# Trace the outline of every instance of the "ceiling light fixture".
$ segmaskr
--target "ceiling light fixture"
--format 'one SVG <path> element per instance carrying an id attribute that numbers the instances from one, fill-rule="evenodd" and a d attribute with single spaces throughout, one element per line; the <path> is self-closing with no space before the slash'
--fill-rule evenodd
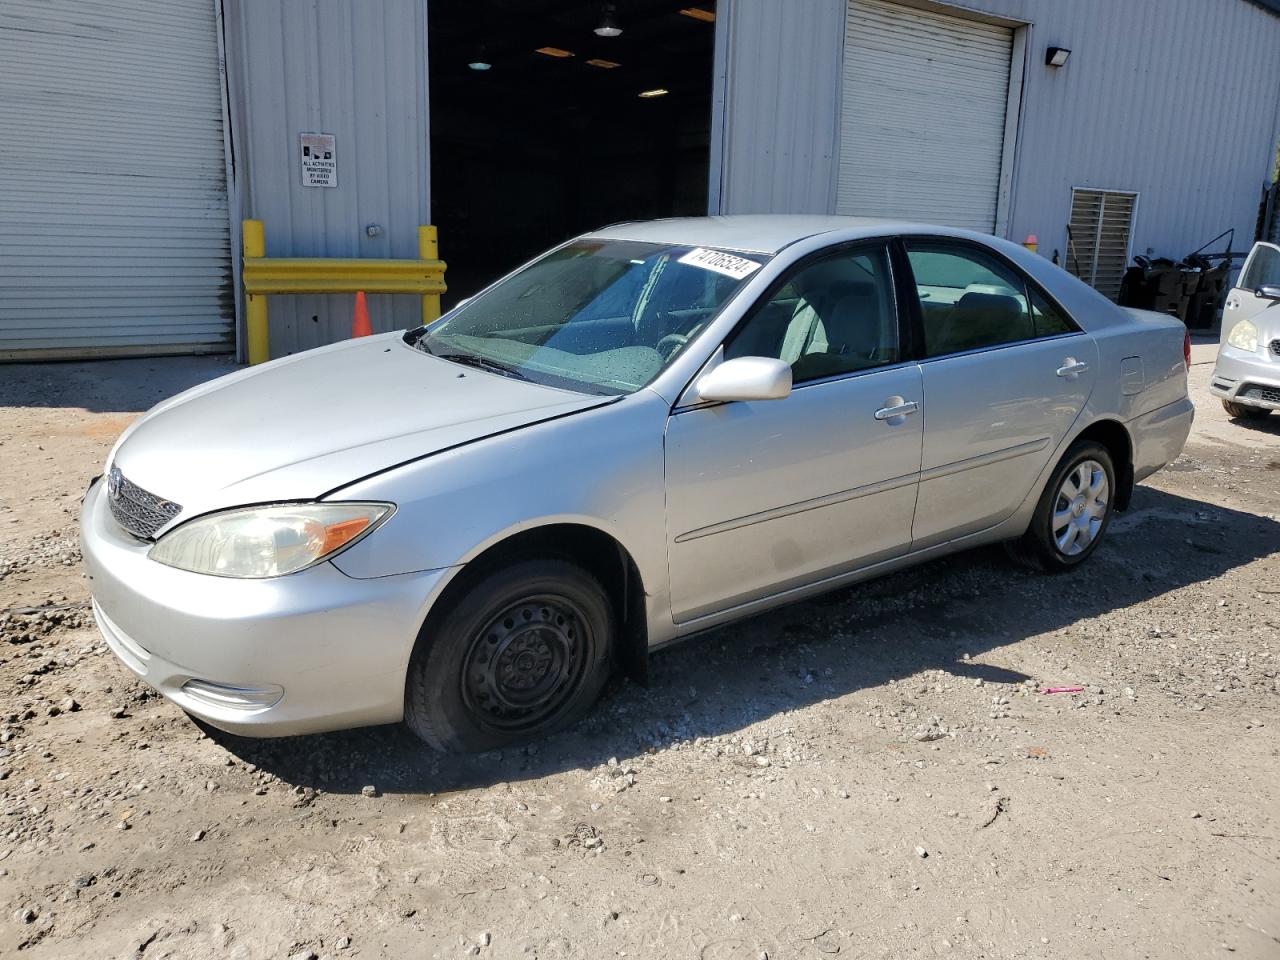
<path id="1" fill-rule="evenodd" d="M 555 58 L 569 58 L 574 56 L 574 52 L 555 47 L 548 46 L 537 48 L 534 52 L 547 56 Z"/>
<path id="2" fill-rule="evenodd" d="M 600 23 L 593 31 L 597 36 L 608 38 L 618 37 L 623 33 L 622 29 L 618 24 L 615 17 L 615 8 L 613 4 L 606 4 L 603 9 L 603 15 Z"/>
<path id="3" fill-rule="evenodd" d="M 469 62 L 468 65 L 469 69 L 481 72 L 490 70 L 492 65 L 490 63 L 480 60 Z"/>
<path id="4" fill-rule="evenodd" d="M 641 98 L 653 98 L 667 95 L 670 92 L 664 88 L 656 88 L 643 91 L 637 95 Z"/>
<path id="5" fill-rule="evenodd" d="M 594 58 L 584 61 L 588 64 L 603 69 L 613 69 L 619 67 L 619 63 L 613 61 L 597 58 Z"/>
<path id="6" fill-rule="evenodd" d="M 1066 63 L 1071 53 L 1070 49 L 1053 46 L 1046 48 L 1045 66 L 1062 67 Z"/>
<path id="7" fill-rule="evenodd" d="M 710 23 L 715 21 L 716 16 L 713 11 L 698 7 L 680 8 L 679 13 L 684 16 L 704 22 Z"/>

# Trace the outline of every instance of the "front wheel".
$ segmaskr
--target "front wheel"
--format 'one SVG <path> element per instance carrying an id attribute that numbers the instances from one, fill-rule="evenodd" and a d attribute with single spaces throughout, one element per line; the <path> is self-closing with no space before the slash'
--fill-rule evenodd
<path id="1" fill-rule="evenodd" d="M 616 632 L 613 604 L 600 582 L 583 568 L 562 559 L 520 561 L 485 574 L 467 585 L 464 592 L 424 625 L 406 679 L 406 724 L 432 747 L 451 752 L 483 751 L 535 739 L 571 724 L 592 707 L 608 678 L 611 646 Z"/>
<path id="2" fill-rule="evenodd" d="M 1059 572 L 1071 569 L 1084 562 L 1098 547 L 1112 516 L 1116 486 L 1114 466 L 1109 451 L 1098 442 L 1084 440 L 1071 445 L 1048 481 L 1025 535 L 1009 544 L 1009 551 L 1014 558 L 1033 568 L 1049 572 Z"/>
<path id="3" fill-rule="evenodd" d="M 1226 400 L 1222 400 L 1222 404 L 1226 412 L 1231 419 L 1258 420 L 1266 417 L 1271 413 L 1268 409 L 1241 404 Z"/>

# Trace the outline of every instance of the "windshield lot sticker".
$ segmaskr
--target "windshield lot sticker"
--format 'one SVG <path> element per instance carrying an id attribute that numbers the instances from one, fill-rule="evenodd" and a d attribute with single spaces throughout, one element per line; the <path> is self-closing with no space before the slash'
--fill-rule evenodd
<path id="1" fill-rule="evenodd" d="M 759 268 L 759 264 L 749 260 L 718 251 L 701 248 L 696 248 L 678 259 L 679 263 L 695 266 L 738 279 L 743 279 Z"/>

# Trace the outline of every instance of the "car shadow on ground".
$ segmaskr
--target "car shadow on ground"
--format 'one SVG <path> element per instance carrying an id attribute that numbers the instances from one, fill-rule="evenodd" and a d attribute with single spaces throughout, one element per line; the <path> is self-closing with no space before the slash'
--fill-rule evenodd
<path id="1" fill-rule="evenodd" d="M 825 700 L 937 669 L 998 685 L 1022 683 L 1024 674 L 981 662 L 991 651 L 1212 578 L 1275 552 L 1280 542 L 1280 522 L 1139 486 L 1130 511 L 1117 517 L 1100 551 L 1081 569 L 1061 577 L 1035 574 L 1014 566 L 999 547 L 967 552 L 764 614 L 704 635 L 652 658 L 649 688 L 620 680 L 609 690 L 595 712 L 573 730 L 525 747 L 472 756 L 438 756 L 400 725 L 276 740 L 251 740 L 209 731 L 230 752 L 291 784 L 336 793 L 358 792 L 368 783 L 387 793 L 441 793 L 592 767 L 681 741 L 734 733 L 754 723 Z M 1065 676 L 1036 678 L 1052 684 L 1076 679 Z"/>
<path id="2" fill-rule="evenodd" d="M 1280 412 L 1274 412 L 1265 418 L 1253 419 L 1231 419 L 1232 426 L 1248 433 L 1273 436 L 1280 436 Z M 1247 443 L 1247 439 L 1242 436 L 1242 441 Z"/>

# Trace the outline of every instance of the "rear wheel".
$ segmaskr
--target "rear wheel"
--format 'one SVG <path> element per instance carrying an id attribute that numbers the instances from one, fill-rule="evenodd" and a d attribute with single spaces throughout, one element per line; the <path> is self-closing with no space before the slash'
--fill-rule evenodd
<path id="1" fill-rule="evenodd" d="M 1228 416 L 1234 419 L 1255 420 L 1267 417 L 1270 412 L 1268 409 L 1241 404 L 1226 400 L 1222 400 L 1222 404 Z"/>
<path id="2" fill-rule="evenodd" d="M 452 752 L 483 751 L 537 738 L 567 726 L 587 712 L 598 697 L 608 677 L 610 649 L 616 631 L 613 607 L 603 586 L 583 568 L 565 560 L 526 560 L 492 571 L 472 583 L 437 617 L 430 618 L 419 637 L 406 682 L 406 725 L 433 747 Z"/>
<path id="3" fill-rule="evenodd" d="M 1083 440 L 1072 445 L 1059 463 L 1044 490 L 1026 533 L 1008 545 L 1009 551 L 1014 558 L 1032 568 L 1049 572 L 1059 572 L 1074 568 L 1085 561 L 1097 548 L 1111 519 L 1116 484 L 1114 467 L 1109 451 L 1098 442 Z"/>

